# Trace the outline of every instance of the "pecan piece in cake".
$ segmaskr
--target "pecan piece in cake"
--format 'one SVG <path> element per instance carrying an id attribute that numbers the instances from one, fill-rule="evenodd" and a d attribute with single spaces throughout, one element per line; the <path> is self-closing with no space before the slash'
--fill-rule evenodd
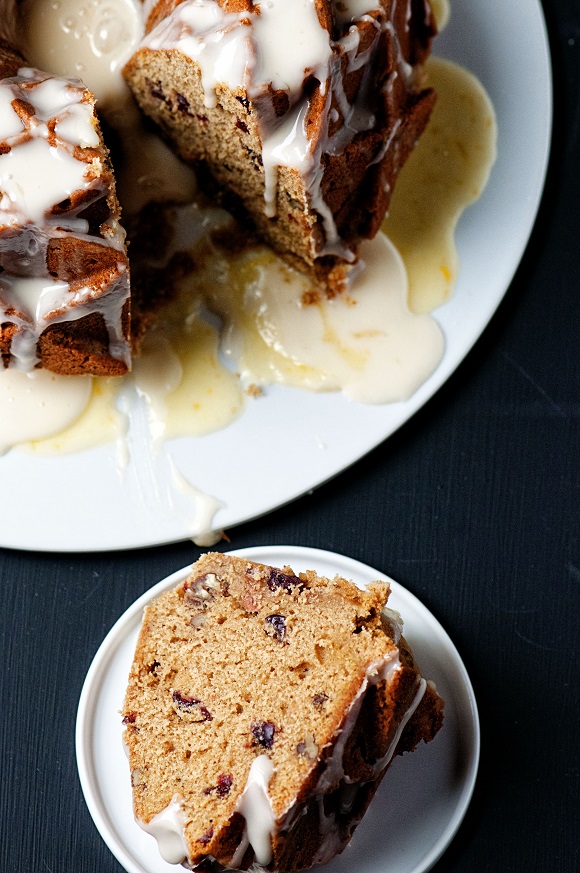
<path id="1" fill-rule="evenodd" d="M 315 736 L 311 733 L 307 733 L 303 742 L 298 743 L 297 748 L 297 754 L 302 757 L 306 758 L 310 760 L 314 760 L 318 757 L 319 749 L 318 745 L 315 742 Z"/>
<path id="2" fill-rule="evenodd" d="M 221 590 L 219 581 L 216 575 L 212 573 L 207 573 L 192 579 L 188 579 L 184 584 L 184 599 L 187 604 L 197 609 L 206 609 L 209 604 L 217 597 Z"/>

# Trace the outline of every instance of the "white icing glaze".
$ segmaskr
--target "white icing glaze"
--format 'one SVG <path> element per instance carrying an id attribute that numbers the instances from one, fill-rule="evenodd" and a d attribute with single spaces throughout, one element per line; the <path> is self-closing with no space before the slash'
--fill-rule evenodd
<path id="1" fill-rule="evenodd" d="M 220 500 L 196 487 L 183 473 L 179 463 L 167 449 L 164 440 L 166 421 L 166 406 L 180 366 L 172 354 L 167 361 L 150 351 L 146 354 L 150 359 L 145 369 L 146 375 L 138 369 L 122 380 L 111 380 L 121 389 L 116 398 L 116 407 L 120 420 L 117 432 L 117 463 L 120 477 L 143 504 L 171 513 L 186 523 L 192 540 L 202 545 L 214 544 L 221 538 L 216 529 L 215 515 L 224 505 Z M 204 382 L 204 373 L 194 368 L 190 375 L 192 380 Z M 159 379 L 153 375 L 156 360 L 159 364 Z M 89 418 L 87 426 L 92 425 Z"/>
<path id="2" fill-rule="evenodd" d="M 59 79 L 30 68 L 22 68 L 16 76 L 0 81 L 0 133 L 7 150 L 0 157 L 0 257 L 4 270 L 0 275 L 0 318 L 18 326 L 11 344 L 12 366 L 29 371 L 37 362 L 36 347 L 39 336 L 49 324 L 76 319 L 95 310 L 101 313 L 109 333 L 111 356 L 127 362 L 130 349 L 119 328 L 120 313 L 130 291 L 125 262 L 119 260 L 117 274 L 100 287 L 95 285 L 72 288 L 67 282 L 57 282 L 48 274 L 47 253 L 49 240 L 67 235 L 119 250 L 124 248 L 124 233 L 116 221 L 109 221 L 107 240 L 88 235 L 88 222 L 77 216 L 91 200 L 104 194 L 100 158 L 90 149 L 99 143 L 90 96 L 79 80 Z M 81 198 L 78 206 L 63 215 L 51 213 L 55 206 L 75 196 Z M 21 117 L 21 129 L 17 130 L 14 121 L 16 110 L 23 103 L 30 105 L 32 114 Z"/>
<path id="3" fill-rule="evenodd" d="M 252 763 L 245 788 L 236 806 L 236 810 L 245 818 L 246 824 L 245 837 L 231 862 L 234 868 L 241 863 L 245 850 L 240 854 L 241 846 L 245 843 L 253 848 L 257 865 L 266 866 L 272 859 L 272 837 L 276 828 L 274 815 L 271 802 L 268 793 L 268 786 L 274 772 L 274 766 L 270 758 L 266 755 L 259 755 Z"/>
<path id="4" fill-rule="evenodd" d="M 218 84 L 227 84 L 231 89 L 245 88 L 251 96 L 260 96 L 268 86 L 289 92 L 295 98 L 300 93 L 306 73 L 315 75 L 324 81 L 331 50 L 329 35 L 320 24 L 313 0 L 266 0 L 259 5 L 259 12 L 226 13 L 214 0 L 187 0 L 175 9 L 172 15 L 162 20 L 144 41 L 144 45 L 157 50 L 173 46 L 199 63 L 207 106 L 214 106 L 216 101 L 215 89 Z"/>
<path id="5" fill-rule="evenodd" d="M 217 544 L 222 538 L 224 532 L 215 530 L 214 521 L 214 515 L 226 505 L 218 499 L 199 490 L 179 471 L 172 458 L 170 464 L 172 482 L 176 490 L 191 499 L 196 509 L 196 515 L 191 524 L 192 535 L 191 539 L 197 545 L 203 548 L 209 548 Z"/>
<path id="6" fill-rule="evenodd" d="M 275 831 L 275 820 L 268 792 L 268 786 L 274 772 L 273 763 L 267 755 L 260 755 L 252 762 L 245 787 L 236 805 L 236 811 L 244 817 L 246 824 L 244 835 L 231 862 L 231 868 L 237 869 L 249 844 L 253 848 L 257 865 L 266 866 L 272 858 L 272 837 Z M 189 865 L 187 845 L 185 837 L 185 817 L 182 806 L 182 799 L 176 794 L 170 804 L 147 823 L 138 819 L 138 824 L 148 833 L 156 839 L 161 856 L 169 863 Z"/>
<path id="7" fill-rule="evenodd" d="M 109 332 L 109 350 L 112 357 L 125 361 L 129 354 L 127 342 L 120 329 L 121 313 L 128 292 L 128 283 L 125 264 L 118 264 L 119 274 L 108 286 L 102 296 L 95 297 L 95 287 L 83 286 L 72 292 L 68 284 L 45 278 L 14 277 L 7 274 L 0 274 L 0 316 L 3 308 L 10 314 L 5 317 L 19 328 L 12 339 L 11 350 L 12 359 L 10 366 L 27 372 L 31 371 L 37 362 L 36 346 L 40 335 L 50 324 L 67 322 L 95 312 L 100 313 Z M 27 312 L 14 311 L 13 301 L 27 308 Z"/>
<path id="8" fill-rule="evenodd" d="M 0 139 L 5 140 L 23 132 L 24 128 L 24 124 L 15 111 L 12 104 L 14 96 L 10 88 L 4 87 L 0 87 Z"/>
<path id="9" fill-rule="evenodd" d="M 267 216 L 274 217 L 277 211 L 276 200 L 278 173 L 278 167 L 299 168 L 306 174 L 313 167 L 314 159 L 311 150 L 311 144 L 307 136 L 305 124 L 308 107 L 308 101 L 302 101 L 295 111 L 288 114 L 280 125 L 263 138 L 262 149 L 262 158 L 264 174 L 264 186 L 265 212 Z"/>
<path id="10" fill-rule="evenodd" d="M 76 191 L 85 191 L 96 186 L 89 158 L 78 159 L 74 148 L 99 144 L 92 118 L 93 112 L 86 90 L 79 81 L 55 78 L 28 68 L 21 68 L 18 76 L 0 81 L 0 136 L 9 150 L 0 156 L 0 221 L 6 224 L 41 223 L 49 209 Z M 14 130 L 15 101 L 23 101 L 33 107 L 34 115 L 18 130 Z M 57 129 L 63 125 L 66 135 L 62 140 L 55 128 L 58 142 L 49 141 L 49 126 L 53 120 Z"/>
<path id="11" fill-rule="evenodd" d="M 256 55 L 256 62 L 252 69 L 252 91 L 270 85 L 275 89 L 287 91 L 293 96 L 302 90 L 305 77 L 312 75 L 325 87 L 328 65 L 333 52 L 328 32 L 322 26 L 317 15 L 314 0 L 262 0 L 259 6 L 259 14 L 253 17 L 253 38 Z"/>
<path id="12" fill-rule="evenodd" d="M 17 225 L 19 216 L 28 221 L 38 224 L 42 222 L 47 211 L 57 203 L 78 191 L 84 191 L 91 187 L 91 181 L 87 176 L 87 163 L 78 160 L 65 151 L 52 147 L 45 139 L 32 139 L 0 156 L 0 187 L 2 194 L 0 206 L 7 224 Z"/>
<path id="13" fill-rule="evenodd" d="M 93 122 L 93 115 L 91 106 L 87 104 L 83 103 L 70 108 L 68 116 L 63 119 L 58 121 L 55 127 L 55 131 L 58 137 L 74 145 L 79 144 L 82 148 L 89 147 L 96 148 L 99 144 L 99 138 Z"/>
<path id="14" fill-rule="evenodd" d="M 185 817 L 182 807 L 182 800 L 178 795 L 174 795 L 169 805 L 147 823 L 137 819 L 138 824 L 157 841 L 159 852 L 166 862 L 172 864 L 179 864 L 188 858 L 188 853 L 184 830 L 185 824 Z"/>
<path id="15" fill-rule="evenodd" d="M 212 0 L 188 0 L 177 7 L 171 15 L 161 21 L 145 39 L 143 44 L 155 50 L 171 47 L 179 50 L 197 62 L 200 67 L 205 96 L 205 102 L 208 107 L 217 105 L 215 90 L 218 83 L 224 83 L 234 88 L 244 81 L 248 67 L 254 61 L 250 39 L 250 29 L 242 24 L 240 15 L 226 13 Z"/>
<path id="16" fill-rule="evenodd" d="M 35 321 L 45 319 L 48 314 L 61 305 L 62 294 L 69 289 L 68 283 L 49 278 L 25 277 L 18 277 L 0 274 L 0 286 L 2 290 L 2 296 L 7 300 L 9 305 L 18 311 L 23 312 L 30 320 Z"/>
<path id="17" fill-rule="evenodd" d="M 406 725 L 412 716 L 423 697 L 428 684 L 425 679 L 420 677 L 418 681 L 417 688 L 414 696 L 392 739 L 391 743 L 384 756 L 377 761 L 374 766 L 375 772 L 380 773 L 388 766 L 393 756 L 403 731 Z"/>
<path id="18" fill-rule="evenodd" d="M 385 606 L 381 611 L 381 618 L 384 626 L 386 624 L 386 630 L 395 644 L 398 645 L 403 632 L 403 621 L 401 616 L 397 611 Z"/>
<path id="19" fill-rule="evenodd" d="M 341 0 L 341 2 L 335 4 L 334 10 L 337 21 L 341 24 L 348 23 L 362 18 L 371 11 L 380 9 L 380 4 L 379 0 L 350 0 Z"/>

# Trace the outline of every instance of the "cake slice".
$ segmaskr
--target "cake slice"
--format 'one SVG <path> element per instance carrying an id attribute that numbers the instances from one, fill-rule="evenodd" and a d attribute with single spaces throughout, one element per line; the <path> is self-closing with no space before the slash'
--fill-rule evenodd
<path id="1" fill-rule="evenodd" d="M 296 576 L 290 567 L 278 569 L 216 552 L 201 557 L 184 583 L 160 596 L 146 608 L 133 662 L 123 710 L 124 739 L 128 749 L 135 816 L 142 827 L 156 837 L 164 859 L 193 868 L 213 862 L 226 867 L 248 869 L 253 863 L 280 871 L 300 870 L 328 860 L 345 847 L 394 755 L 413 749 L 420 740 L 430 741 L 441 725 L 443 704 L 432 685 L 422 678 L 401 632 L 399 616 L 384 607 L 390 590 L 385 582 L 372 583 L 365 591 L 343 578 L 328 580 L 308 571 Z"/>
<path id="2" fill-rule="evenodd" d="M 213 182 L 226 204 L 251 220 L 260 235 L 291 263 L 307 273 L 330 295 L 342 289 L 357 257 L 360 240 L 375 236 L 386 212 L 396 177 L 426 124 L 435 98 L 433 90 L 422 88 L 422 69 L 436 28 L 427 0 L 262 0 L 158 0 L 151 5 L 143 43 L 125 67 L 125 75 L 143 111 L 153 118 L 183 158 L 199 167 L 201 184 Z"/>
<path id="3" fill-rule="evenodd" d="M 123 375 L 130 367 L 129 328 L 129 269 L 112 168 L 100 131 L 92 95 L 79 80 L 54 77 L 26 66 L 23 58 L 6 44 L 0 41 L 0 352 L 4 366 L 28 371 L 39 366 L 60 374 Z"/>

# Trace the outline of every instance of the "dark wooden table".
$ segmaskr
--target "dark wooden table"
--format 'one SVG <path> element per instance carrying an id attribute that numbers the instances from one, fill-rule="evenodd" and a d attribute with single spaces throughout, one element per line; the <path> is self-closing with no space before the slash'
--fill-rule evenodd
<path id="1" fill-rule="evenodd" d="M 271 543 L 310 546 L 341 552 L 388 573 L 417 595 L 439 619 L 454 640 L 472 678 L 480 709 L 483 754 L 474 799 L 457 837 L 436 867 L 436 871 L 546 871 L 564 873 L 580 869 L 579 710 L 580 588 L 580 270 L 580 8 L 575 0 L 545 0 L 555 75 L 555 128 L 548 182 L 534 233 L 517 275 L 490 326 L 454 376 L 402 430 L 333 481 L 287 507 L 227 532 L 233 548 Z M 195 560 L 200 550 L 189 542 L 141 551 L 77 556 L 0 551 L 0 739 L 0 871 L 120 873 L 120 867 L 99 836 L 84 803 L 76 771 L 74 740 L 76 709 L 85 673 L 106 632 L 135 598 L 161 578 Z M 34 513 L 34 484 L 22 482 L 30 491 L 30 511 Z M 10 494 L 2 494 L 2 512 L 10 511 Z"/>

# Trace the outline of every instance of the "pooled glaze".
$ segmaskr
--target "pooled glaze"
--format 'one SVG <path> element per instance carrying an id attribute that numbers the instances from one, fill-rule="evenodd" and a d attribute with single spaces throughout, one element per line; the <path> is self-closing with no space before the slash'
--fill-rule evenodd
<path id="1" fill-rule="evenodd" d="M 421 313 L 432 311 L 451 297 L 457 280 L 459 266 L 455 240 L 455 230 L 460 217 L 468 205 L 477 200 L 486 186 L 496 155 L 497 128 L 493 106 L 482 85 L 472 74 L 452 62 L 433 57 L 426 64 L 428 82 L 437 90 L 438 98 L 429 125 L 400 173 L 392 197 L 390 211 L 383 224 L 383 230 L 397 248 L 404 260 L 409 277 L 409 304 L 412 312 Z"/>
<path id="2" fill-rule="evenodd" d="M 92 92 L 99 95 L 99 101 L 107 108 L 128 92 L 120 73 L 123 64 L 133 52 L 143 32 L 144 24 L 142 5 L 138 0 L 57 0 L 27 0 L 25 7 L 26 24 L 23 49 L 36 65 L 59 75 L 78 75 Z"/>
<path id="3" fill-rule="evenodd" d="M 444 341 L 440 328 L 430 316 L 419 317 L 410 313 L 407 304 L 407 279 L 404 264 L 387 238 L 380 234 L 361 246 L 361 256 L 364 266 L 345 295 L 304 305 L 303 300 L 309 286 L 305 279 L 265 253 L 261 257 L 246 259 L 241 284 L 234 271 L 227 284 L 211 281 L 208 305 L 219 313 L 225 322 L 223 348 L 227 358 L 235 362 L 244 383 L 263 385 L 279 382 L 320 391 L 340 391 L 356 402 L 379 404 L 407 400 L 437 365 L 443 353 Z"/>
<path id="4" fill-rule="evenodd" d="M 73 380 L 44 370 L 36 370 L 30 373 L 25 373 L 15 370 L 9 370 L 0 375 L 0 456 L 14 445 L 32 439 L 40 440 L 50 438 L 75 422 L 83 413 L 87 407 L 91 393 L 91 377 L 78 377 Z"/>

